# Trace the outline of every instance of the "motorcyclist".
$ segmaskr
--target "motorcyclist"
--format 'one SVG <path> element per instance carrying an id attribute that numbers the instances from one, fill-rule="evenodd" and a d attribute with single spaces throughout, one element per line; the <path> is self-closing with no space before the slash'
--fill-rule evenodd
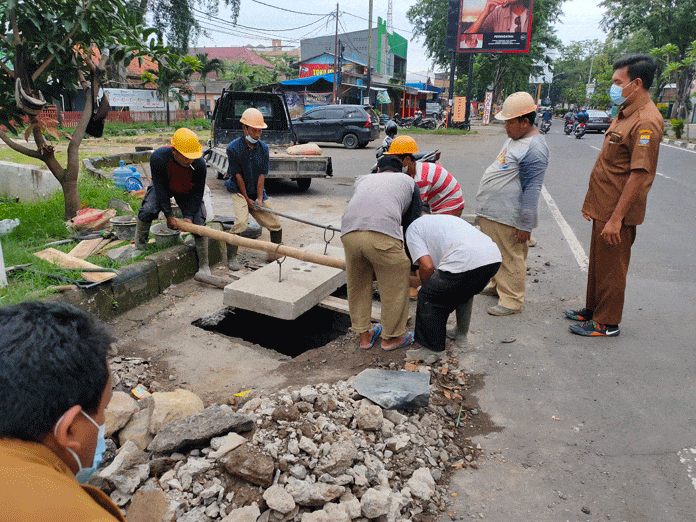
<path id="1" fill-rule="evenodd" d="M 573 123 L 575 116 L 574 112 L 571 110 L 569 110 L 564 116 L 564 120 L 565 124 L 569 123 Z"/>
<path id="2" fill-rule="evenodd" d="M 391 144 L 398 131 L 398 126 L 393 120 L 389 120 L 385 126 L 385 131 L 386 135 L 381 145 L 376 152 L 376 157 L 378 158 L 382 155 L 387 151 L 388 151 Z"/>
<path id="3" fill-rule="evenodd" d="M 549 108 L 547 108 L 544 112 L 542 118 L 543 121 L 551 121 L 553 116 L 553 113 L 551 109 Z"/>
<path id="4" fill-rule="evenodd" d="M 586 124 L 589 119 L 589 115 L 583 106 L 578 113 L 575 118 L 576 119 L 576 123 L 573 129 L 574 131 L 577 126 L 577 124 L 582 123 Z"/>

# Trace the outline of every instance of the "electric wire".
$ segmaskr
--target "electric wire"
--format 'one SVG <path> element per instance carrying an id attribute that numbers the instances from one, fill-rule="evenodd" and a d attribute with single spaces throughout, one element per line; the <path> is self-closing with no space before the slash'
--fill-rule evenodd
<path id="1" fill-rule="evenodd" d="M 276 6 L 262 2 L 259 0 L 251 0 L 252 2 L 279 10 L 292 13 L 311 16 L 322 16 L 321 14 L 313 13 L 309 13 L 291 10 L 289 9 Z"/>
<path id="2" fill-rule="evenodd" d="M 333 15 L 333 13 L 322 15 L 319 19 L 307 24 L 293 28 L 281 29 L 270 29 L 251 27 L 236 23 L 209 15 L 203 11 L 193 8 L 191 9 L 193 11 L 216 21 L 232 27 L 250 30 L 273 33 L 276 32 L 288 32 L 306 28 L 322 21 L 326 18 Z"/>

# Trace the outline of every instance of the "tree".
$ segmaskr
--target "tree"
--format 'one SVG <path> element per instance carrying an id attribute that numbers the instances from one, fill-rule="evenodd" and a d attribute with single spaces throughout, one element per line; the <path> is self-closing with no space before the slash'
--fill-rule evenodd
<path id="1" fill-rule="evenodd" d="M 186 84 L 191 75 L 200 69 L 200 63 L 196 57 L 185 56 L 179 59 L 174 59 L 170 57 L 166 57 L 159 61 L 157 69 L 148 69 L 142 76 L 143 83 L 155 83 L 157 86 L 157 91 L 165 102 L 166 112 L 166 123 L 170 126 L 170 111 L 169 104 L 173 87 L 177 85 L 176 97 L 182 106 L 184 102 L 182 90 L 190 92 Z"/>
<path id="2" fill-rule="evenodd" d="M 201 80 L 204 91 L 204 105 L 207 111 L 207 76 L 214 72 L 219 76 L 224 70 L 224 64 L 219 58 L 209 59 L 208 53 L 199 53 L 195 55 L 200 64 L 200 68 L 198 71 L 201 77 Z"/>
<path id="3" fill-rule="evenodd" d="M 282 76 L 286 79 L 290 79 L 299 76 L 299 70 L 298 65 L 299 59 L 294 56 L 289 56 L 286 52 L 281 55 L 275 56 L 268 56 L 264 57 L 274 66 L 274 71 L 279 77 Z"/>
<path id="4" fill-rule="evenodd" d="M 257 86 L 277 82 L 278 78 L 277 72 L 271 71 L 260 65 L 251 65 L 244 61 L 225 61 L 225 70 L 223 78 L 231 82 L 229 90 L 244 91 L 250 90 Z"/>
<path id="5" fill-rule="evenodd" d="M 601 25 L 608 30 L 611 36 L 618 38 L 642 31 L 650 36 L 653 48 L 662 48 L 669 44 L 674 45 L 673 62 L 681 62 L 689 58 L 688 54 L 696 38 L 696 25 L 693 20 L 696 12 L 696 0 L 611 0 L 603 0 L 601 4 L 606 10 Z M 673 108 L 672 118 L 683 114 L 685 104 L 693 77 L 693 68 L 685 67 L 671 73 L 676 74 L 677 92 L 678 101 Z M 650 49 L 643 49 L 644 54 Z"/>
<path id="6" fill-rule="evenodd" d="M 672 117 L 685 119 L 687 112 L 687 102 L 689 94 L 689 89 L 679 89 L 679 82 L 680 78 L 690 88 L 696 71 L 696 41 L 694 41 L 689 49 L 687 49 L 686 55 L 681 61 L 676 58 L 681 54 L 675 44 L 667 44 L 662 47 L 651 50 L 651 54 L 661 61 L 663 66 L 663 71 L 659 79 L 661 84 L 672 82 L 678 86 L 676 98 L 672 113 Z"/>
<path id="7" fill-rule="evenodd" d="M 7 0 L 0 9 L 0 125 L 0 139 L 15 151 L 43 161 L 61 185 L 65 198 L 65 219 L 75 216 L 81 205 L 77 184 L 79 169 L 79 148 L 92 115 L 93 103 L 91 92 L 92 82 L 96 91 L 103 82 L 107 59 L 118 62 L 145 54 L 156 57 L 167 52 L 153 36 L 154 30 L 145 30 L 137 13 L 121 0 L 42 0 L 38 2 Z M 50 100 L 81 88 L 87 94 L 85 106 L 73 135 L 63 134 L 68 140 L 66 165 L 62 165 L 56 158 L 56 147 L 50 140 L 60 137 L 58 130 L 40 116 L 31 106 L 41 108 L 33 102 L 42 98 Z M 26 136 L 34 137 L 34 148 L 20 143 L 11 137 L 24 125 L 22 118 L 26 118 L 27 124 Z M 21 86 L 26 95 L 21 109 L 15 101 L 15 90 Z"/>

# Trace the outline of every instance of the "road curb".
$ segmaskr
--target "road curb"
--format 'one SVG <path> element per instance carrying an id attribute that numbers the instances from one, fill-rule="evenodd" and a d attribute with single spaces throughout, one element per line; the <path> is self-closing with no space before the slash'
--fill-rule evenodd
<path id="1" fill-rule="evenodd" d="M 662 138 L 663 143 L 680 147 L 685 148 L 689 150 L 696 150 L 696 143 L 691 143 L 678 140 L 669 138 Z"/>

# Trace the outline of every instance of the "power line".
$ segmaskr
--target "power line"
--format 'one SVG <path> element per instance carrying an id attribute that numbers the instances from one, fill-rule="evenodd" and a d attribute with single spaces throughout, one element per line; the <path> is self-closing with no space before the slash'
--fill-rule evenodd
<path id="1" fill-rule="evenodd" d="M 211 19 L 227 25 L 231 25 L 232 27 L 272 33 L 277 32 L 287 32 L 302 29 L 308 27 L 317 23 L 332 15 L 333 14 L 318 15 L 322 17 L 310 23 L 293 28 L 281 29 L 266 29 L 246 26 L 241 24 L 231 22 L 227 20 L 209 15 L 203 11 L 193 8 L 192 10 Z"/>
<path id="2" fill-rule="evenodd" d="M 259 33 L 248 32 L 237 28 L 233 33 L 230 28 L 218 25 L 213 21 L 208 20 L 196 19 L 199 24 L 207 24 L 200 26 L 206 31 L 210 31 L 216 33 L 239 38 L 240 37 L 271 41 L 278 39 L 278 35 L 266 35 Z M 299 40 L 287 37 L 285 37 L 284 41 L 299 43 Z"/>
<path id="3" fill-rule="evenodd" d="M 291 10 L 286 8 L 279 7 L 259 1 L 260 0 L 251 0 L 254 2 L 258 4 L 273 8 L 279 10 L 292 13 L 310 16 L 322 16 L 321 14 L 313 13 L 309 13 Z"/>

